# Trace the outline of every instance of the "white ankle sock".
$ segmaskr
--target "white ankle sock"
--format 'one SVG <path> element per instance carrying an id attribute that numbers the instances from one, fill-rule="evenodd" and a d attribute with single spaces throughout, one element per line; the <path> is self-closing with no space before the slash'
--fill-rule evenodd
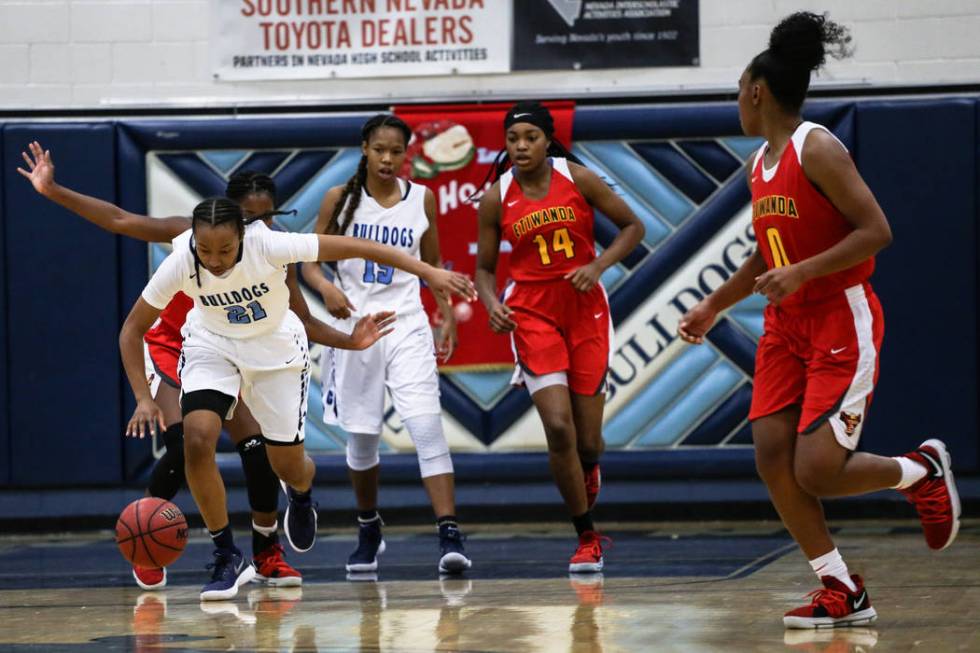
<path id="1" fill-rule="evenodd" d="M 857 587 L 851 579 L 847 567 L 842 558 L 837 548 L 815 559 L 809 561 L 811 567 L 818 577 L 832 576 L 842 582 L 852 591 L 856 591 Z"/>
<path id="2" fill-rule="evenodd" d="M 901 466 L 901 478 L 898 484 L 892 487 L 894 489 L 906 489 L 926 476 L 928 469 L 924 466 L 905 456 L 892 457 Z"/>
<path id="3" fill-rule="evenodd" d="M 274 522 L 271 526 L 266 527 L 258 525 L 253 520 L 252 525 L 253 530 L 265 536 L 265 537 L 269 537 L 277 531 L 278 527 L 278 521 Z"/>

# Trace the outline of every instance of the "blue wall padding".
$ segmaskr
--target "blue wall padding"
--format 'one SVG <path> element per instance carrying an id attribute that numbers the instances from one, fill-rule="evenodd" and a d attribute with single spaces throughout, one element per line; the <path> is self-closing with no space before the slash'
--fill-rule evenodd
<path id="1" fill-rule="evenodd" d="M 145 153 L 124 128 L 117 124 L 116 135 L 116 171 L 118 204 L 124 209 L 139 214 L 147 214 Z M 129 238 L 118 238 L 120 280 L 119 289 L 120 319 L 124 320 L 146 284 L 148 277 L 148 253 L 146 244 Z M 150 443 L 146 440 L 126 438 L 122 444 L 124 479 L 133 479 L 150 464 L 152 457 Z M 119 364 L 119 383 L 124 425 L 132 414 L 135 404 L 128 382 Z"/>
<path id="2" fill-rule="evenodd" d="M 977 469 L 977 201 L 977 141 L 975 100 L 943 100 L 930 101 L 878 102 L 857 108 L 858 167 L 890 222 L 895 242 L 880 254 L 873 284 L 883 304 L 886 328 L 879 382 L 863 442 L 866 450 L 894 455 L 913 448 L 926 438 L 939 437 L 947 441 L 958 469 Z"/>
<path id="3" fill-rule="evenodd" d="M 9 413 L 8 378 L 9 368 L 7 360 L 7 324 L 8 314 L 6 304 L 6 270 L 5 235 L 6 229 L 5 208 L 6 184 L 0 186 L 0 487 L 10 483 L 10 464 Z M 22 165 L 22 160 L 15 154 L 16 159 L 8 160 L 6 154 L 4 130 L 0 130 L 0 165 L 4 171 Z"/>
<path id="4" fill-rule="evenodd" d="M 117 336 L 120 323 L 117 239 L 36 194 L 10 164 L 3 169 L 8 312 L 9 420 L 11 434 L 11 484 L 23 486 L 117 483 L 122 480 L 121 451 L 122 427 Z M 110 124 L 43 124 L 6 126 L 4 137 L 4 161 L 13 162 L 29 141 L 36 139 L 53 152 L 59 180 L 80 191 L 115 202 L 116 198 L 114 127 Z"/>
<path id="5" fill-rule="evenodd" d="M 280 152 L 307 147 L 276 176 L 283 199 L 324 165 L 337 148 L 357 146 L 367 113 L 309 118 L 202 120 L 145 120 L 96 123 L 7 123 L 0 134 L 3 171 L 0 203 L 0 487 L 114 485 L 144 474 L 150 455 L 147 441 L 123 441 L 122 432 L 133 402 L 119 362 L 118 328 L 147 281 L 147 245 L 107 234 L 37 195 L 15 170 L 27 141 L 37 138 L 54 152 L 59 181 L 138 213 L 146 213 L 146 151 L 257 150 L 255 165 L 264 168 L 281 164 Z M 912 448 L 928 436 L 946 439 L 959 471 L 978 471 L 977 294 L 979 118 L 975 98 L 931 100 L 809 101 L 803 116 L 831 127 L 848 147 L 891 223 L 896 241 L 878 257 L 879 271 L 872 280 L 884 306 L 887 324 L 880 379 L 861 447 L 890 456 Z M 670 155 L 672 184 L 699 198 L 708 190 L 705 180 L 721 183 L 693 217 L 626 261 L 636 274 L 611 294 L 612 314 L 619 323 L 646 300 L 750 198 L 741 175 L 722 178 L 738 162 L 707 139 L 721 139 L 738 156 L 750 155 L 757 144 L 742 138 L 734 103 L 698 106 L 592 106 L 576 109 L 575 141 L 648 142 L 639 148 L 656 157 L 667 151 L 652 141 L 687 138 L 686 158 Z M 710 448 L 720 433 L 740 428 L 729 444 L 749 444 L 750 427 L 739 427 L 750 386 L 742 385 L 691 431 L 685 451 L 613 451 L 655 474 L 690 476 L 718 473 L 730 456 L 740 456 L 739 473 L 751 473 L 751 452 Z M 492 412 L 483 410 L 454 385 L 443 382 L 443 403 L 449 413 L 489 443 L 531 408 L 526 391 L 512 388 Z M 725 322 L 709 336 L 714 346 L 743 371 L 751 370 L 753 337 L 735 320 Z M 606 219 L 598 218 L 597 239 L 607 245 L 616 234 Z M 488 456 L 485 464 L 501 466 L 500 478 L 507 477 L 505 456 Z M 223 193 L 223 179 L 211 173 L 209 192 Z M 688 158 L 698 163 L 713 179 L 690 173 Z"/>

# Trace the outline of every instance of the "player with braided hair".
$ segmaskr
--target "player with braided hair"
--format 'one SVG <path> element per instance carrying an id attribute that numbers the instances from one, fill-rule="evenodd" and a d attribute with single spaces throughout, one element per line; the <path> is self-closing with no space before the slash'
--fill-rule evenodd
<path id="1" fill-rule="evenodd" d="M 166 427 L 161 436 L 166 449 L 151 471 L 147 495 L 172 500 L 185 481 L 183 427 L 179 400 L 180 386 L 177 365 L 182 345 L 181 329 L 194 302 L 179 292 L 161 313 L 159 319 L 145 336 L 147 380 L 153 397 L 164 413 Z M 280 489 L 279 480 L 270 466 L 260 428 L 246 406 L 242 405 L 224 425 L 241 458 L 252 517 L 252 550 L 257 579 L 277 587 L 302 584 L 302 575 L 285 561 L 283 546 L 279 543 L 277 514 Z M 76 192 L 57 183 L 52 155 L 35 142 L 29 145 L 30 154 L 23 154 L 29 168 L 22 172 L 32 183 L 37 192 L 108 231 L 150 242 L 169 242 L 190 227 L 190 220 L 184 217 L 156 218 L 130 213 L 110 203 Z M 350 336 L 334 330 L 312 316 L 297 283 L 295 266 L 290 265 L 287 275 L 291 309 L 301 320 L 311 341 L 338 348 L 366 346 L 368 336 L 375 329 L 386 330 L 392 318 L 390 313 L 377 313 L 355 326 Z M 249 220 L 268 220 L 276 214 L 276 185 L 268 174 L 252 171 L 239 171 L 230 177 L 225 196 L 240 204 Z M 167 585 L 166 569 L 134 566 L 133 577 L 143 590 L 159 590 Z"/>
<path id="2" fill-rule="evenodd" d="M 599 280 L 603 271 L 630 253 L 644 237 L 644 227 L 623 200 L 593 172 L 579 163 L 554 136 L 554 122 L 549 110 L 538 102 L 518 102 L 506 112 L 503 123 L 506 145 L 494 167 L 494 182 L 480 200 L 476 282 L 482 300 L 490 316 L 490 328 L 497 333 L 510 333 L 517 361 L 513 383 L 526 386 L 544 426 L 551 470 L 578 534 L 579 544 L 568 565 L 571 572 L 598 572 L 603 568 L 602 541 L 590 515 L 601 485 L 599 460 L 604 448 L 602 427 L 607 371 L 610 357 L 612 322 L 606 295 Z M 621 231 L 599 257 L 595 253 L 594 210 L 601 210 Z M 498 299 L 495 269 L 502 239 L 511 243 L 510 273 L 513 280 Z"/>
<path id="3" fill-rule="evenodd" d="M 228 521 L 224 487 L 213 459 L 222 420 L 232 417 L 239 395 L 250 408 L 261 428 L 271 466 L 287 487 L 290 502 L 284 519 L 286 535 L 294 549 L 301 552 L 311 549 L 316 538 L 316 505 L 311 496 L 315 466 L 303 447 L 310 360 L 303 323 L 288 309 L 287 265 L 298 262 L 361 257 L 422 276 L 437 295 L 456 293 L 472 298 L 472 283 L 464 276 L 431 267 L 396 249 L 357 238 L 277 233 L 258 220 L 247 225 L 240 206 L 226 198 L 210 198 L 195 206 L 190 229 L 173 240 L 174 251 L 157 269 L 124 323 L 119 338 L 124 368 L 138 402 L 126 434 L 143 437 L 165 423 L 161 409 L 155 404 L 142 377 L 142 337 L 176 293 L 182 291 L 193 297 L 194 305 L 181 332 L 184 337 L 180 360 L 181 404 L 184 424 L 187 482 L 216 546 L 212 579 L 200 593 L 203 601 L 235 597 L 239 585 L 250 580 L 255 573 L 235 545 Z M 380 331 L 373 332 L 370 343 L 381 337 Z"/>
<path id="4" fill-rule="evenodd" d="M 416 448 L 422 479 L 436 517 L 440 551 L 438 570 L 443 573 L 459 573 L 470 567 L 455 514 L 454 475 L 449 448 L 442 428 L 436 355 L 447 361 L 456 345 L 456 320 L 449 302 L 436 297 L 443 320 L 437 349 L 434 353 L 432 333 L 420 298 L 418 281 L 414 277 L 370 261 L 346 260 L 335 265 L 335 285 L 328 281 L 319 266 L 303 265 L 303 277 L 322 294 L 329 312 L 339 319 L 349 319 L 354 311 L 373 312 L 377 306 L 389 306 L 399 314 L 399 331 L 376 348 L 358 352 L 332 351 L 332 366 L 324 366 L 325 419 L 339 424 L 348 432 L 347 463 L 358 506 L 359 540 L 357 549 L 349 556 L 346 567 L 349 572 L 375 571 L 384 546 L 377 500 L 380 463 L 379 448 L 384 416 L 384 394 L 386 386 L 396 409 Z M 343 185 L 330 189 L 322 202 L 315 232 L 342 234 L 389 244 L 438 268 L 441 264 L 434 193 L 425 187 L 398 177 L 412 133 L 407 124 L 392 114 L 378 114 L 362 126 L 362 155 L 356 173 Z"/>

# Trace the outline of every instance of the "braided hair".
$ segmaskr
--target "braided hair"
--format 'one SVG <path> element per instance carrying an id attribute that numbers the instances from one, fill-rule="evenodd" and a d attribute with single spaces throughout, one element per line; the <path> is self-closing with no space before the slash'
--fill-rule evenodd
<path id="1" fill-rule="evenodd" d="M 771 32 L 768 48 L 754 57 L 747 68 L 751 80 L 765 78 L 773 97 L 785 111 L 798 112 L 802 106 L 810 83 L 811 72 L 823 66 L 828 54 L 837 59 L 845 58 L 854 52 L 851 46 L 852 38 L 848 29 L 830 20 L 827 16 L 804 11 L 795 13 L 783 19 Z"/>
<path id="2" fill-rule="evenodd" d="M 276 186 L 272 177 L 266 173 L 250 170 L 238 171 L 229 178 L 225 193 L 225 197 L 237 203 L 243 202 L 249 195 L 258 194 L 265 194 L 269 196 L 274 206 L 276 205 Z M 278 215 L 295 215 L 297 210 L 287 211 L 276 210 L 263 214 L 245 218 L 245 225 L 256 221 L 268 219 Z"/>
<path id="3" fill-rule="evenodd" d="M 535 125 L 543 131 L 546 138 L 550 141 L 547 151 L 548 156 L 564 158 L 580 165 L 585 164 L 563 144 L 554 137 L 554 121 L 552 115 L 548 109 L 538 101 L 520 101 L 513 105 L 507 112 L 504 119 L 504 127 L 505 131 L 518 122 L 525 122 Z M 512 164 L 505 145 L 499 152 L 486 176 L 475 192 L 467 200 L 472 201 L 500 178 Z"/>
<path id="4" fill-rule="evenodd" d="M 199 224 L 206 224 L 213 228 L 222 224 L 232 224 L 236 229 L 240 239 L 240 245 L 238 258 L 240 261 L 244 245 L 245 222 L 241 208 L 236 202 L 224 197 L 212 197 L 201 201 L 193 210 L 191 221 L 192 237 Z M 201 263 L 196 250 L 193 236 L 189 242 L 195 266 L 195 276 L 198 286 L 201 287 L 200 267 Z"/>
<path id="5" fill-rule="evenodd" d="M 367 155 L 362 155 L 355 173 L 347 181 L 326 227 L 325 233 L 333 235 L 343 235 L 349 226 L 360 203 L 363 189 L 367 180 Z M 406 147 L 412 138 L 412 130 L 403 120 L 392 114 L 381 113 L 372 117 L 361 127 L 362 143 L 367 143 L 376 131 L 385 127 L 397 129 L 403 134 Z M 341 222 L 341 213 L 344 217 Z"/>

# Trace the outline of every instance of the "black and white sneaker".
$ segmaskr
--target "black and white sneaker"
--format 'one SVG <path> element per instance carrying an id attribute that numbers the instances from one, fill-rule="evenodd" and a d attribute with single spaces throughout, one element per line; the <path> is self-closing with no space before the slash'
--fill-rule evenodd
<path id="1" fill-rule="evenodd" d="M 461 532 L 456 524 L 448 523 L 439 526 L 439 542 L 441 556 L 438 567 L 440 574 L 456 574 L 464 572 L 472 566 L 471 560 L 466 556 L 463 544 L 465 537 Z"/>
<path id="2" fill-rule="evenodd" d="M 369 521 L 359 521 L 358 545 L 355 551 L 349 555 L 346 570 L 353 573 L 374 572 L 378 570 L 378 557 L 386 550 L 386 545 L 382 535 L 381 527 L 383 523 L 379 515 Z"/>
<path id="3" fill-rule="evenodd" d="M 283 482 L 283 487 L 286 492 L 289 502 L 284 518 L 284 531 L 290 545 L 296 552 L 303 553 L 309 551 L 315 543 L 317 526 L 317 512 L 318 504 L 312 500 L 310 492 L 301 497 L 290 487 Z"/>

